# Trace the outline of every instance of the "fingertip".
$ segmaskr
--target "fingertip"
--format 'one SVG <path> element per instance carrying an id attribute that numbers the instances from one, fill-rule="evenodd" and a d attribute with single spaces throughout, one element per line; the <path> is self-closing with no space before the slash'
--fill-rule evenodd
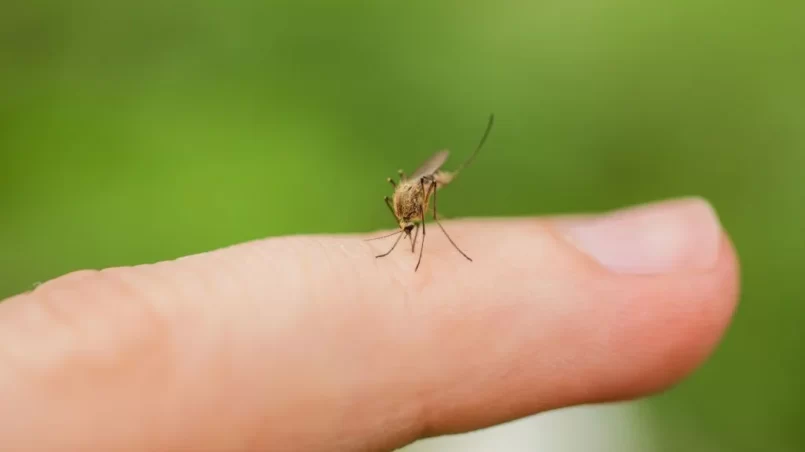
<path id="1" fill-rule="evenodd" d="M 706 255 L 716 250 L 716 257 L 673 254 L 670 266 L 652 264 L 649 271 L 624 271 L 624 267 L 610 268 L 592 258 L 543 221 L 523 220 L 504 222 L 465 222 L 453 229 L 483 245 L 483 257 L 495 264 L 481 264 L 485 271 L 459 270 L 450 276 L 464 280 L 462 288 L 442 291 L 430 311 L 434 316 L 432 342 L 441 344 L 433 351 L 433 378 L 425 405 L 430 416 L 423 430 L 429 435 L 464 432 L 563 406 L 627 399 L 650 395 L 673 386 L 696 370 L 716 349 L 732 318 L 739 294 L 739 263 L 732 243 L 722 229 L 712 232 L 711 213 L 698 199 L 686 205 L 698 211 L 673 225 L 703 230 L 707 243 Z M 684 202 L 670 206 L 688 216 Z"/>
<path id="2" fill-rule="evenodd" d="M 727 236 L 723 235 L 718 259 L 710 270 L 678 274 L 653 281 L 635 281 L 620 307 L 619 326 L 611 330 L 610 345 L 613 352 L 619 350 L 620 354 L 612 354 L 612 364 L 629 372 L 599 373 L 599 397 L 581 402 L 618 400 L 640 397 L 667 390 L 692 374 L 715 353 L 726 333 L 738 304 L 740 288 L 739 265 L 733 244 Z"/>

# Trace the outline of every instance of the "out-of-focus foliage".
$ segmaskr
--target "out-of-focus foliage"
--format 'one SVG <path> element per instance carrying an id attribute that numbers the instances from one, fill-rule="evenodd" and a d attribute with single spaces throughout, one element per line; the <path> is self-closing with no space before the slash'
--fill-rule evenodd
<path id="1" fill-rule="evenodd" d="M 667 451 L 706 446 L 729 451 L 800 450 L 805 446 L 805 367 L 802 330 L 805 308 L 805 10 L 795 2 L 693 1 L 649 3 L 632 0 L 525 2 L 250 1 L 38 1 L 5 3 L 0 9 L 0 296 L 10 295 L 71 270 L 152 262 L 270 235 L 298 233 L 359 231 L 394 226 L 381 198 L 390 190 L 384 179 L 401 167 L 410 171 L 434 150 L 449 147 L 454 165 L 476 145 L 489 112 L 497 113 L 497 123 L 484 152 L 439 201 L 448 216 L 516 215 L 604 209 L 671 196 L 701 194 L 714 202 L 741 255 L 744 280 L 742 302 L 731 330 L 713 359 L 687 382 L 652 403 L 666 417 Z"/>

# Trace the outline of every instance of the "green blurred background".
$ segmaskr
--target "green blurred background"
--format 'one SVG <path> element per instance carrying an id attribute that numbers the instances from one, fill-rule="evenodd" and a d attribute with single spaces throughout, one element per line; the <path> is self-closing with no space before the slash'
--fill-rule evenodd
<path id="1" fill-rule="evenodd" d="M 154 262 L 273 234 L 362 231 L 393 226 L 382 199 L 391 189 L 383 179 L 402 167 L 410 171 L 439 147 L 452 149 L 451 167 L 472 151 L 491 111 L 498 120 L 484 151 L 456 185 L 439 197 L 446 216 L 496 216 L 598 210 L 680 195 L 703 195 L 714 203 L 742 258 L 743 296 L 734 324 L 714 358 L 688 381 L 649 404 L 664 419 L 659 450 L 762 450 L 792 451 L 805 449 L 805 351 L 801 345 L 805 306 L 805 8 L 802 2 L 679 1 L 650 3 L 630 0 L 528 2 L 523 0 L 426 2 L 352 1 L 168 1 L 34 0 L 0 5 L 0 298 L 32 288 L 33 284 L 76 269 Z"/>

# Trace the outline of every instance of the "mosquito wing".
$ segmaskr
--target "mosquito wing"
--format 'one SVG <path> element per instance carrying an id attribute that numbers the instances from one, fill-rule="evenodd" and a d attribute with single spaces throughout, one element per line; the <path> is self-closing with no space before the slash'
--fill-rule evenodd
<path id="1" fill-rule="evenodd" d="M 437 152 L 422 164 L 408 179 L 411 180 L 415 180 L 425 176 L 431 175 L 440 169 L 447 159 L 449 155 L 449 150 L 442 150 Z"/>

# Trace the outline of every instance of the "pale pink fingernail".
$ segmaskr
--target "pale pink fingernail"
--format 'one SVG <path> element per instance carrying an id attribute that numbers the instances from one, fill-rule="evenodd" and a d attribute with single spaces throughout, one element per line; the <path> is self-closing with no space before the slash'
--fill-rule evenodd
<path id="1" fill-rule="evenodd" d="M 711 268 L 718 258 L 722 236 L 722 229 L 715 211 L 707 201 L 699 198 L 688 198 L 629 208 L 591 218 L 563 220 L 556 225 L 574 245 L 609 269 L 619 272 L 641 274 L 653 274 L 689 270 L 703 270 Z"/>

